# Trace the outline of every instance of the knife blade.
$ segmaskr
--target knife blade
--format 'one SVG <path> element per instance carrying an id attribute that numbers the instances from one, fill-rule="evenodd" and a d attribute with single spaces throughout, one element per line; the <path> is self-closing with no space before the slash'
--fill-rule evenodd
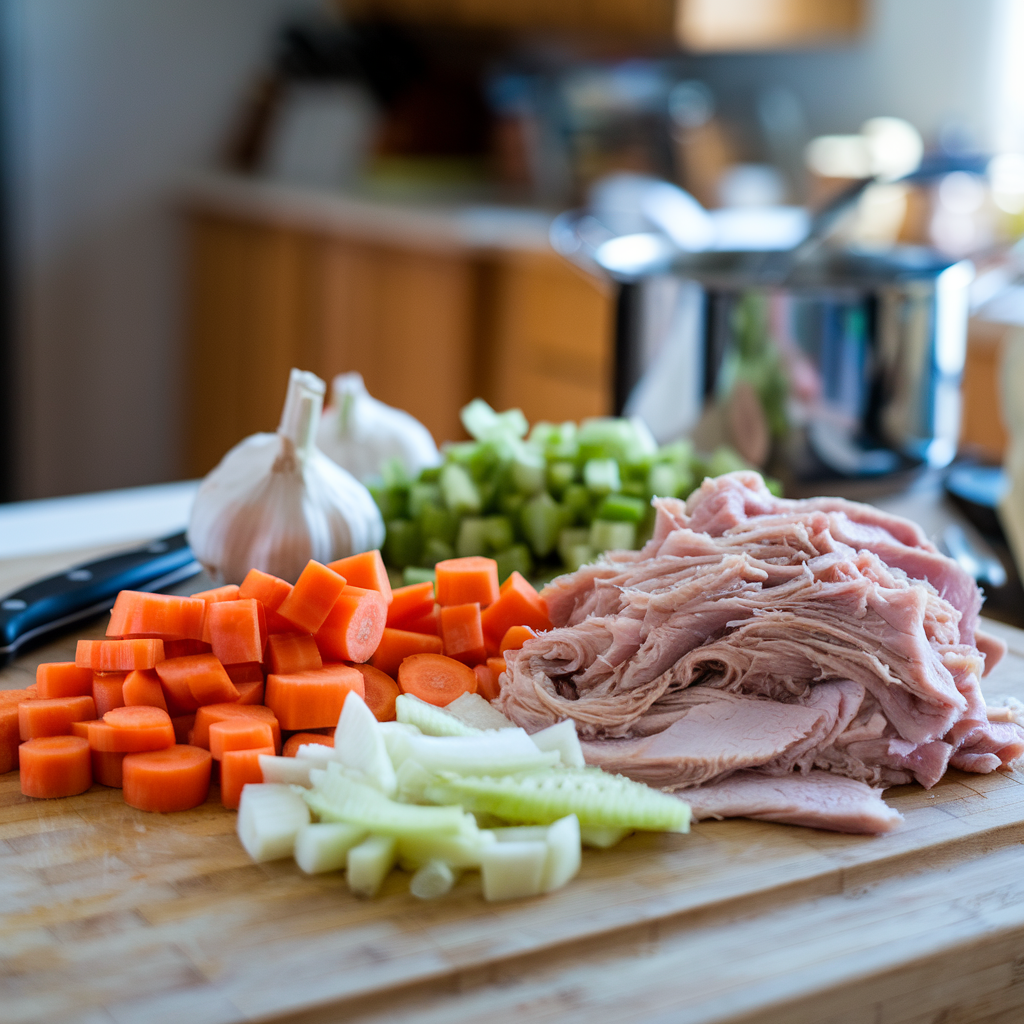
<path id="1" fill-rule="evenodd" d="M 178 533 L 129 550 L 76 566 L 34 582 L 0 599 L 0 666 L 9 662 L 17 653 L 57 631 L 111 609 L 119 590 L 159 591 L 198 574 L 203 568 L 194 558 L 184 533 Z"/>

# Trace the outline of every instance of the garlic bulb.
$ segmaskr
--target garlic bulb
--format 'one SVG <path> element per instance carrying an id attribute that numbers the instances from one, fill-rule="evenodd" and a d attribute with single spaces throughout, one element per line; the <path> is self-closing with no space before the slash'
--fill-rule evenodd
<path id="1" fill-rule="evenodd" d="M 317 434 L 317 444 L 328 456 L 363 482 L 379 476 L 385 463 L 397 457 L 411 477 L 415 478 L 423 468 L 439 465 L 442 459 L 430 432 L 411 415 L 377 400 L 368 393 L 360 373 L 347 373 L 336 376 L 332 382 L 333 404 L 324 411 Z"/>
<path id="2" fill-rule="evenodd" d="M 378 508 L 365 486 L 317 449 L 313 439 L 322 408 L 325 383 L 313 374 L 293 369 L 281 421 L 276 433 L 256 433 L 234 446 L 205 478 L 197 494 L 188 529 L 188 540 L 197 559 L 215 576 L 227 583 L 241 583 L 247 572 L 253 567 L 294 582 L 310 558 L 325 562 L 382 545 L 385 530 Z"/>

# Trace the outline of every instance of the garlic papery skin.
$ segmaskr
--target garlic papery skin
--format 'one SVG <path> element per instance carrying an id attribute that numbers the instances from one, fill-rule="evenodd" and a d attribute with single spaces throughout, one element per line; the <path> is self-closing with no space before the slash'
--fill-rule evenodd
<path id="1" fill-rule="evenodd" d="M 294 582 L 310 558 L 324 563 L 382 545 L 384 526 L 379 510 L 365 486 L 317 449 L 314 442 L 326 384 L 313 374 L 293 369 L 278 432 L 253 434 L 231 449 L 202 482 L 194 503 L 188 530 L 188 541 L 196 557 L 214 577 L 228 583 L 240 583 L 252 567 Z"/>
<path id="2" fill-rule="evenodd" d="M 381 476 L 384 463 L 397 458 L 411 478 L 415 479 L 423 468 L 441 465 L 441 457 L 433 438 L 425 426 L 405 411 L 391 407 L 370 396 L 359 373 L 347 373 L 336 376 L 332 382 L 332 404 L 324 411 L 317 434 L 317 445 L 322 451 L 364 483 Z"/>

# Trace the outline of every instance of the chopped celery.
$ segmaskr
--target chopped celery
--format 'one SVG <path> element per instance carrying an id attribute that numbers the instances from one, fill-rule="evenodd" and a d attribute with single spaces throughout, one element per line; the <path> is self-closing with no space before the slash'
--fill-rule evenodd
<path id="1" fill-rule="evenodd" d="M 414 726 L 423 734 L 429 736 L 474 736 L 481 735 L 483 730 L 466 724 L 453 714 L 410 695 L 400 694 L 396 699 L 396 716 L 398 722 Z"/>
<path id="2" fill-rule="evenodd" d="M 591 517 L 591 494 L 583 484 L 572 484 L 566 488 L 562 498 L 562 504 L 567 523 L 584 523 L 589 524 Z"/>
<path id="3" fill-rule="evenodd" d="M 516 489 L 525 495 L 533 495 L 545 486 L 546 466 L 543 454 L 527 446 L 522 446 L 515 456 L 512 463 L 512 479 Z"/>
<path id="4" fill-rule="evenodd" d="M 444 707 L 445 712 L 457 718 L 466 725 L 481 730 L 488 730 L 508 728 L 515 728 L 514 724 L 487 700 L 478 694 L 464 693 Z"/>
<path id="5" fill-rule="evenodd" d="M 751 468 L 739 455 L 734 449 L 723 445 L 715 450 L 708 464 L 708 473 L 712 476 L 717 476 L 727 473 Z"/>
<path id="6" fill-rule="evenodd" d="M 593 824 L 656 831 L 688 831 L 689 807 L 682 800 L 622 777 L 589 767 L 580 769 L 561 768 L 527 774 L 484 777 L 461 777 L 453 773 L 445 773 L 426 790 L 427 797 L 437 803 L 456 803 L 475 812 L 489 812 L 509 821 L 544 823 L 575 813 L 582 824 Z"/>
<path id="7" fill-rule="evenodd" d="M 568 565 L 571 561 L 570 550 L 583 544 L 589 546 L 589 527 L 565 527 L 559 532 L 558 547 L 558 552 L 563 562 Z"/>
<path id="8" fill-rule="evenodd" d="M 397 786 L 394 768 L 387 751 L 379 723 L 362 698 L 356 693 L 350 692 L 345 699 L 334 737 L 334 754 L 338 761 L 345 766 L 362 772 L 370 783 L 387 796 L 393 796 Z"/>
<path id="9" fill-rule="evenodd" d="M 530 577 L 533 572 L 534 565 L 532 556 L 528 547 L 524 544 L 515 544 L 503 550 L 497 552 L 494 556 L 498 569 L 499 582 L 503 582 L 516 570 L 525 577 Z"/>
<path id="10" fill-rule="evenodd" d="M 656 462 L 669 463 L 677 467 L 688 467 L 694 456 L 692 444 L 686 440 L 678 440 L 659 447 L 655 454 Z"/>
<path id="11" fill-rule="evenodd" d="M 410 736 L 408 742 L 408 756 L 430 772 L 453 772 L 463 775 L 477 775 L 486 773 L 490 775 L 532 771 L 557 764 L 560 759 L 557 751 L 541 751 L 523 730 L 516 728 L 507 728 L 468 736 Z"/>
<path id="12" fill-rule="evenodd" d="M 408 487 L 411 481 L 402 459 L 394 456 L 385 460 L 381 466 L 380 475 L 385 486 L 391 488 L 403 488 Z"/>
<path id="13" fill-rule="evenodd" d="M 475 826 L 457 835 L 447 836 L 436 836 L 423 835 L 399 837 L 398 856 L 403 865 L 415 869 L 433 860 L 441 860 L 456 868 L 479 868 L 483 851 L 495 842 L 494 835 Z"/>
<path id="14" fill-rule="evenodd" d="M 783 485 L 781 481 L 773 477 L 763 477 L 767 488 L 771 494 L 777 497 L 782 497 L 784 493 Z"/>
<path id="15" fill-rule="evenodd" d="M 550 490 L 557 496 L 561 496 L 567 487 L 576 480 L 576 468 L 574 463 L 567 461 L 557 461 L 551 463 L 547 468 L 547 483 Z"/>
<path id="16" fill-rule="evenodd" d="M 451 545 L 437 538 L 430 538 L 424 546 L 423 555 L 423 561 L 429 565 L 434 566 L 437 562 L 447 560 L 454 557 L 454 551 Z"/>
<path id="17" fill-rule="evenodd" d="M 405 489 L 385 487 L 381 484 L 370 484 L 368 488 L 381 513 L 382 518 L 386 521 L 402 518 L 407 514 L 407 497 Z"/>
<path id="18" fill-rule="evenodd" d="M 443 860 L 434 860 L 426 863 L 417 870 L 410 881 L 410 894 L 421 899 L 433 899 L 447 894 L 454 886 L 460 874 Z"/>
<path id="19" fill-rule="evenodd" d="M 581 842 L 583 846 L 599 849 L 606 849 L 615 845 L 632 833 L 633 829 L 596 825 L 582 825 L 581 830 Z"/>
<path id="20" fill-rule="evenodd" d="M 587 488 L 594 494 L 606 494 L 620 491 L 621 483 L 618 463 L 612 458 L 590 458 L 583 467 L 583 481 Z"/>
<path id="21" fill-rule="evenodd" d="M 543 841 L 494 842 L 482 854 L 481 867 L 484 897 L 489 901 L 520 898 L 538 895 L 542 892 L 542 880 L 548 852 L 547 842 Z"/>
<path id="22" fill-rule="evenodd" d="M 418 482 L 412 484 L 409 489 L 408 505 L 409 515 L 413 518 L 418 518 L 426 506 L 441 507 L 442 500 L 440 487 L 435 483 L 428 483 Z"/>
<path id="23" fill-rule="evenodd" d="M 453 512 L 465 514 L 478 514 L 481 509 L 481 501 L 478 489 L 465 469 L 455 463 L 449 463 L 441 471 L 440 486 L 446 507 Z"/>
<path id="24" fill-rule="evenodd" d="M 558 751 L 562 765 L 573 768 L 582 768 L 586 764 L 576 729 L 575 722 L 571 719 L 567 719 L 531 735 L 531 739 L 541 751 Z"/>
<path id="25" fill-rule="evenodd" d="M 478 441 L 499 437 L 520 438 L 524 437 L 529 429 L 529 425 L 522 411 L 518 409 L 508 410 L 502 413 L 497 413 L 483 400 L 478 398 L 473 400 L 460 411 L 460 418 L 468 433 Z"/>
<path id="26" fill-rule="evenodd" d="M 348 887 L 354 894 L 366 897 L 371 897 L 376 894 L 396 860 L 397 844 L 393 837 L 381 836 L 372 836 L 348 850 L 346 861 Z"/>
<path id="27" fill-rule="evenodd" d="M 483 520 L 484 541 L 490 551 L 503 551 L 514 543 L 514 535 L 512 523 L 507 516 L 499 515 L 490 515 Z"/>
<path id="28" fill-rule="evenodd" d="M 621 549 L 631 549 L 635 547 L 636 537 L 636 524 L 631 522 L 620 522 L 595 519 L 591 525 L 589 539 L 591 547 L 596 551 L 601 551 Z"/>
<path id="29" fill-rule="evenodd" d="M 567 572 L 574 572 L 582 566 L 591 563 L 596 558 L 597 553 L 588 543 L 570 545 L 563 556 L 564 565 Z"/>
<path id="30" fill-rule="evenodd" d="M 297 832 L 310 821 L 309 810 L 301 796 L 285 785 L 249 783 L 243 786 L 237 820 L 237 832 L 242 845 L 253 860 L 260 862 L 292 856 Z"/>
<path id="31" fill-rule="evenodd" d="M 561 506 L 545 491 L 531 498 L 523 507 L 520 516 L 521 526 L 533 553 L 539 557 L 546 557 L 556 546 L 559 532 L 564 524 L 564 512 Z"/>
<path id="32" fill-rule="evenodd" d="M 486 537 L 486 520 L 480 517 L 466 516 L 460 522 L 455 548 L 456 556 L 462 557 L 487 554 L 488 548 Z"/>
<path id="33" fill-rule="evenodd" d="M 680 495 L 682 482 L 680 473 L 673 465 L 666 463 L 655 463 L 651 468 L 648 474 L 647 485 L 647 492 L 649 496 L 675 497 Z"/>
<path id="34" fill-rule="evenodd" d="M 402 585 L 410 585 L 418 583 L 429 582 L 436 583 L 436 571 L 432 568 L 421 566 L 407 566 L 403 569 L 402 578 Z"/>
<path id="35" fill-rule="evenodd" d="M 384 554 L 389 564 L 401 568 L 417 562 L 420 557 L 422 540 L 418 523 L 403 519 L 394 519 L 387 522 L 387 528 Z"/>
<path id="36" fill-rule="evenodd" d="M 625 481 L 622 485 L 621 493 L 629 497 L 642 499 L 646 497 L 646 484 L 642 482 L 630 481 Z"/>
<path id="37" fill-rule="evenodd" d="M 616 521 L 634 523 L 639 523 L 646 513 L 647 503 L 636 497 L 631 497 L 625 494 L 613 494 L 607 496 L 596 510 L 595 515 L 595 520 Z"/>
<path id="38" fill-rule="evenodd" d="M 308 874 L 322 873 L 338 870 L 346 866 L 348 850 L 365 840 L 367 833 L 350 825 L 339 823 L 311 823 L 302 827 L 296 836 L 294 857 L 301 870 Z"/>
<path id="39" fill-rule="evenodd" d="M 458 533 L 459 525 L 459 517 L 454 513 L 448 510 L 437 506 L 427 505 L 422 508 L 418 521 L 424 542 L 431 539 L 438 539 L 449 545 L 454 545 Z"/>
<path id="40" fill-rule="evenodd" d="M 500 495 L 498 499 L 498 507 L 500 512 L 511 519 L 517 519 L 526 499 L 524 495 L 517 493 L 508 492 Z"/>

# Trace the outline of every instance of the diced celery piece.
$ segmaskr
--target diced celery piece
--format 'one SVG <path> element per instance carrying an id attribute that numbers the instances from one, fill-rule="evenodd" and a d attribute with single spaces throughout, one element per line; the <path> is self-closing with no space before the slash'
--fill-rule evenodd
<path id="1" fill-rule="evenodd" d="M 430 483 L 435 483 L 439 482 L 442 466 L 440 465 L 426 467 L 420 471 L 419 478 L 419 482 Z"/>
<path id="2" fill-rule="evenodd" d="M 613 847 L 623 839 L 632 833 L 633 829 L 596 825 L 582 825 L 581 830 L 581 842 L 583 846 L 599 849 L 605 849 Z"/>
<path id="3" fill-rule="evenodd" d="M 400 837 L 398 848 L 398 854 L 403 866 L 410 866 L 415 869 L 433 860 L 441 860 L 456 868 L 479 868 L 483 851 L 496 841 L 491 833 L 475 827 L 457 835 L 451 836 L 436 836 L 424 835 Z"/>
<path id="4" fill-rule="evenodd" d="M 558 547 L 558 552 L 564 563 L 568 564 L 570 560 L 569 555 L 571 549 L 580 545 L 589 545 L 589 527 L 565 527 L 559 532 Z"/>
<path id="5" fill-rule="evenodd" d="M 567 571 L 574 572 L 582 566 L 593 562 L 597 556 L 597 552 L 587 543 L 568 546 L 562 558 Z"/>
<path id="6" fill-rule="evenodd" d="M 308 874 L 323 873 L 342 869 L 346 866 L 348 851 L 366 839 L 367 833 L 349 825 L 340 823 L 311 823 L 302 827 L 297 834 L 294 851 L 295 860 L 301 870 Z"/>
<path id="7" fill-rule="evenodd" d="M 558 820 L 549 826 L 546 838 L 547 854 L 541 881 L 542 892 L 555 891 L 569 882 L 578 872 L 581 865 L 581 829 L 576 815 L 572 814 Z"/>
<path id="8" fill-rule="evenodd" d="M 463 514 L 478 514 L 481 510 L 481 501 L 479 491 L 468 473 L 460 465 L 449 463 L 443 467 L 440 480 L 440 486 L 445 505 L 451 511 Z"/>
<path id="9" fill-rule="evenodd" d="M 733 448 L 723 445 L 715 450 L 708 464 L 708 475 L 717 476 L 732 472 L 751 468 Z"/>
<path id="10" fill-rule="evenodd" d="M 520 898 L 538 895 L 542 892 L 542 881 L 548 850 L 547 843 L 543 841 L 526 842 L 498 842 L 487 847 L 482 856 L 481 867 L 484 897 L 489 901 Z"/>
<path id="11" fill-rule="evenodd" d="M 301 760 L 295 757 L 285 757 L 261 754 L 259 760 L 264 783 L 291 785 L 299 785 L 307 788 L 311 787 L 310 772 L 315 764 L 307 760 Z"/>
<path id="12" fill-rule="evenodd" d="M 558 752 L 562 765 L 572 768 L 582 768 L 586 764 L 576 729 L 575 722 L 571 719 L 567 719 L 531 735 L 531 739 L 540 750 Z"/>
<path id="13" fill-rule="evenodd" d="M 547 421 L 537 421 L 530 430 L 528 437 L 529 442 L 546 448 L 550 443 L 557 443 L 559 431 L 559 427 L 556 425 Z"/>
<path id="14" fill-rule="evenodd" d="M 453 545 L 457 537 L 459 521 L 458 515 L 442 507 L 427 505 L 422 508 L 418 521 L 422 537 L 426 541 L 432 539 L 438 539 L 449 545 Z"/>
<path id="15" fill-rule="evenodd" d="M 366 897 L 372 897 L 378 892 L 384 880 L 396 862 L 397 846 L 395 838 L 381 835 L 370 837 L 349 850 L 346 857 L 348 887 L 354 894 Z"/>
<path id="16" fill-rule="evenodd" d="M 635 524 L 640 522 L 645 516 L 647 508 L 647 503 L 641 499 L 623 494 L 611 494 L 606 497 L 595 512 L 595 520 L 627 522 Z"/>
<path id="17" fill-rule="evenodd" d="M 405 489 L 389 488 L 381 484 L 371 484 L 368 488 L 378 507 L 385 522 L 390 520 L 403 518 L 408 510 L 407 495 Z"/>
<path id="18" fill-rule="evenodd" d="M 511 457 L 513 447 L 508 443 L 504 443 L 500 440 L 477 444 L 475 451 L 466 462 L 465 467 L 473 481 L 479 487 L 487 480 L 493 478 L 503 461 Z"/>
<path id="19" fill-rule="evenodd" d="M 641 499 L 646 497 L 646 486 L 644 482 L 626 481 L 622 485 L 622 489 L 621 493 L 628 496 Z"/>
<path id="20" fill-rule="evenodd" d="M 551 492 L 557 496 L 561 496 L 569 485 L 575 481 L 576 475 L 576 468 L 573 462 L 566 461 L 557 461 L 551 463 L 547 468 L 547 483 Z"/>
<path id="21" fill-rule="evenodd" d="M 500 774 L 533 771 L 558 764 L 560 757 L 556 751 L 541 751 L 523 730 L 515 727 L 467 736 L 409 736 L 409 757 L 431 772 L 454 772 L 461 775 Z"/>
<path id="22" fill-rule="evenodd" d="M 387 459 L 382 463 L 380 471 L 381 478 L 385 486 L 391 488 L 407 488 L 411 482 L 409 475 L 401 458 L 394 456 Z"/>
<path id="23" fill-rule="evenodd" d="M 568 523 L 582 523 L 589 524 L 591 517 L 591 510 L 592 496 L 584 484 L 571 484 L 566 489 L 562 497 L 562 504 L 565 514 Z"/>
<path id="24" fill-rule="evenodd" d="M 460 410 L 460 418 L 468 433 L 477 440 L 488 440 L 497 436 L 504 436 L 517 439 L 525 436 L 530 426 L 521 410 L 513 409 L 498 414 L 482 399 L 476 398 Z"/>
<path id="25" fill-rule="evenodd" d="M 499 582 L 503 583 L 515 570 L 525 577 L 531 576 L 533 569 L 533 559 L 529 549 L 525 544 L 515 544 L 502 551 L 497 552 L 494 556 L 498 570 Z"/>
<path id="26" fill-rule="evenodd" d="M 361 697 L 356 692 L 349 692 L 345 699 L 334 737 L 334 753 L 339 763 L 363 773 L 371 783 L 386 795 L 393 796 L 397 786 L 394 768 L 388 754 L 378 721 Z"/>
<path id="27" fill-rule="evenodd" d="M 630 419 L 607 417 L 587 419 L 581 425 L 577 434 L 581 454 L 585 458 L 612 458 L 626 462 L 635 461 L 656 451 L 657 445 L 643 421 L 636 418 Z"/>
<path id="28" fill-rule="evenodd" d="M 530 442 L 541 445 L 549 459 L 570 460 L 575 459 L 578 453 L 577 430 L 576 424 L 570 420 L 559 424 L 540 422 L 536 424 L 530 434 Z"/>
<path id="29" fill-rule="evenodd" d="M 514 541 L 513 527 L 510 519 L 503 515 L 492 515 L 483 519 L 484 540 L 489 550 L 494 551 L 502 551 L 511 546 Z"/>
<path id="30" fill-rule="evenodd" d="M 414 726 L 425 736 L 476 736 L 482 734 L 482 730 L 466 724 L 453 714 L 448 711 L 427 703 L 412 695 L 400 694 L 396 699 L 396 716 L 398 722 Z"/>
<path id="31" fill-rule="evenodd" d="M 532 498 L 524 505 L 520 514 L 520 522 L 527 541 L 535 555 L 542 558 L 547 556 L 556 546 L 559 532 L 564 524 L 564 512 L 562 507 L 544 490 Z"/>
<path id="32" fill-rule="evenodd" d="M 310 821 L 309 810 L 303 799 L 287 785 L 251 784 L 243 785 L 237 820 L 237 832 L 243 847 L 254 861 L 261 862 L 284 858 L 292 855 L 297 832 Z"/>
<path id="33" fill-rule="evenodd" d="M 784 497 L 784 488 L 781 481 L 773 477 L 763 477 L 767 488 L 771 494 L 777 497 Z"/>
<path id="34" fill-rule="evenodd" d="M 407 566 L 403 569 L 402 580 L 402 585 L 410 585 L 425 582 L 429 582 L 436 583 L 436 571 L 432 568 L 420 566 Z"/>
<path id="35" fill-rule="evenodd" d="M 619 491 L 621 487 L 621 483 L 618 464 L 613 458 L 592 458 L 587 461 L 583 468 L 583 480 L 587 488 L 594 494 L 606 494 Z"/>
<path id="36" fill-rule="evenodd" d="M 502 514 L 513 520 L 517 518 L 526 500 L 525 496 L 521 494 L 512 492 L 501 493 L 498 499 L 498 507 Z"/>
<path id="37" fill-rule="evenodd" d="M 655 462 L 662 462 L 671 464 L 677 467 L 689 467 L 693 457 L 693 446 L 689 441 L 681 439 L 659 447 L 655 454 Z"/>
<path id="38" fill-rule="evenodd" d="M 409 489 L 408 503 L 409 515 L 413 518 L 418 518 L 426 506 L 441 507 L 442 503 L 441 489 L 437 483 L 416 482 L 411 485 Z"/>
<path id="39" fill-rule="evenodd" d="M 424 545 L 422 560 L 430 566 L 434 566 L 438 562 L 450 559 L 454 557 L 454 550 L 452 546 L 444 541 L 437 538 L 430 538 Z"/>
<path id="40" fill-rule="evenodd" d="M 599 552 L 609 550 L 627 550 L 635 547 L 636 537 L 636 524 L 629 522 L 618 522 L 595 519 L 591 525 L 590 532 L 590 545 L 594 550 Z"/>
<path id="41" fill-rule="evenodd" d="M 446 459 L 461 464 L 465 465 L 477 451 L 478 445 L 476 441 L 470 441 L 466 442 L 447 442 L 442 445 L 442 452 Z M 437 478 L 439 482 L 441 473 L 439 472 Z M 422 472 L 421 479 L 424 479 Z"/>
<path id="42" fill-rule="evenodd" d="M 410 881 L 410 894 L 421 899 L 431 899 L 440 897 L 450 892 L 458 879 L 460 873 L 443 860 L 434 860 L 428 862 L 417 870 Z"/>
<path id="43" fill-rule="evenodd" d="M 395 519 L 387 522 L 387 528 L 384 553 L 388 563 L 401 568 L 407 565 L 416 563 L 420 557 L 422 541 L 420 531 L 417 523 L 402 519 Z"/>
<path id="44" fill-rule="evenodd" d="M 478 694 L 464 693 L 443 708 L 446 713 L 453 716 L 466 725 L 481 730 L 488 730 L 508 728 L 515 728 L 514 724 L 486 699 Z"/>
<path id="45" fill-rule="evenodd" d="M 486 520 L 480 517 L 468 516 L 461 520 L 455 547 L 457 557 L 477 556 L 486 554 L 488 550 L 486 538 Z"/>
<path id="46" fill-rule="evenodd" d="M 589 767 L 580 769 L 561 768 L 526 774 L 483 777 L 445 773 L 427 789 L 426 796 L 436 803 L 456 803 L 475 812 L 487 812 L 511 822 L 549 823 L 574 812 L 582 824 L 593 824 L 654 831 L 688 831 L 689 806 L 677 798 L 628 779 Z"/>
<path id="47" fill-rule="evenodd" d="M 649 496 L 677 497 L 681 490 L 681 483 L 680 474 L 674 466 L 668 463 L 654 463 L 649 472 L 647 482 L 647 492 Z"/>
<path id="48" fill-rule="evenodd" d="M 532 447 L 523 445 L 513 458 L 512 467 L 512 478 L 515 488 L 524 495 L 532 495 L 539 491 L 545 486 L 546 470 L 546 464 L 543 455 Z"/>

